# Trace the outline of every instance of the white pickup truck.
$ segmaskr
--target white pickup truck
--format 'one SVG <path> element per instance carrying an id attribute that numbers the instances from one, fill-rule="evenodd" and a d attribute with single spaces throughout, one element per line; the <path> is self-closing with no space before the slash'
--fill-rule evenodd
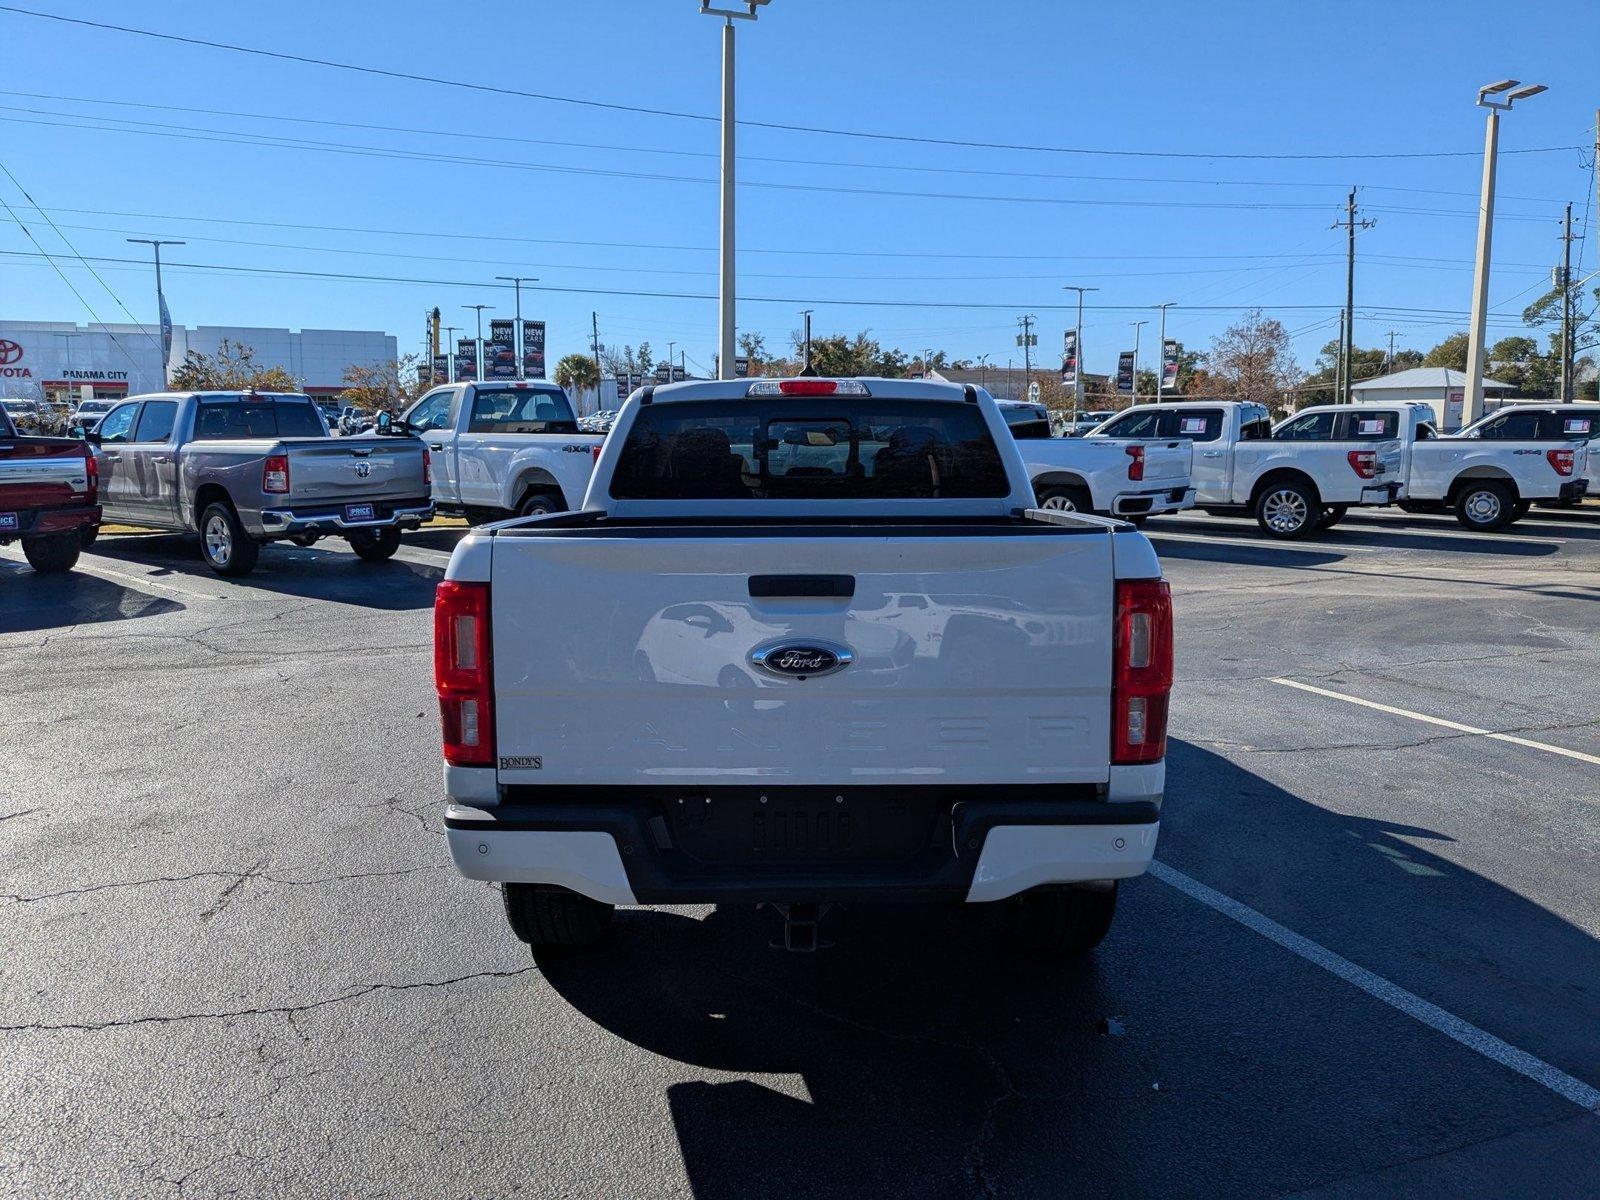
<path id="1" fill-rule="evenodd" d="M 993 400 L 972 388 L 926 381 L 803 378 L 681 383 L 634 393 L 603 450 L 581 510 L 469 532 L 455 550 L 435 604 L 436 682 L 442 717 L 448 846 L 463 875 L 501 883 L 511 929 L 532 946 L 577 945 L 602 935 L 617 904 L 767 903 L 781 912 L 790 949 L 816 948 L 818 919 L 830 904 L 858 899 L 1007 903 L 1020 932 L 1052 952 L 1084 952 L 1107 933 L 1121 880 L 1148 868 L 1159 827 L 1172 656 L 1170 597 L 1151 544 L 1127 522 L 1037 509 L 1021 456 Z"/>
<path id="2" fill-rule="evenodd" d="M 1433 407 L 1421 401 L 1321 406 L 1304 409 L 1278 429 L 1298 424 L 1303 436 L 1342 441 L 1399 442 L 1401 453 L 1399 476 L 1404 485 L 1400 506 L 1410 512 L 1442 512 L 1450 509 L 1464 527 L 1481 532 L 1503 528 L 1525 515 L 1531 502 L 1576 500 L 1585 493 L 1586 439 L 1590 436 L 1593 418 L 1557 414 L 1558 405 L 1501 410 L 1458 434 L 1440 436 L 1435 428 Z"/>
<path id="3" fill-rule="evenodd" d="M 1304 421 L 1300 413 L 1273 430 L 1267 408 L 1254 402 L 1217 400 L 1176 402 L 1131 407 L 1085 437 L 1091 443 L 1107 437 L 1168 436 L 1189 440 L 1195 447 L 1193 475 L 1199 507 L 1216 516 L 1252 512 L 1262 530 L 1274 538 L 1298 538 L 1337 522 L 1351 506 L 1392 504 L 1401 494 L 1401 447 L 1398 439 L 1356 440 L 1341 423 L 1319 417 Z"/>
<path id="4" fill-rule="evenodd" d="M 575 509 L 584 495 L 603 436 L 581 432 L 567 396 L 558 385 L 540 380 L 456 383 L 431 390 L 401 416 L 402 428 L 423 438 L 432 453 L 434 501 L 439 511 L 464 516 L 474 524 L 515 515 L 541 515 Z"/>
<path id="5" fill-rule="evenodd" d="M 1083 511 L 1126 518 L 1137 524 L 1152 515 L 1179 511 L 1195 504 L 1195 491 L 1191 485 L 1192 449 L 1184 440 L 1171 436 L 1142 435 L 1087 441 L 1077 437 L 1053 437 L 1047 408 L 1027 401 L 997 400 L 997 404 L 1020 449 L 1040 508 L 1057 511 Z"/>

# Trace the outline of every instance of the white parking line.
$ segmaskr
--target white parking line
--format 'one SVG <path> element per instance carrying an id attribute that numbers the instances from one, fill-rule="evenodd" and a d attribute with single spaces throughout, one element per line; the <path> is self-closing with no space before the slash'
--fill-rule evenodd
<path id="1" fill-rule="evenodd" d="M 1466 734 L 1474 735 L 1567 757 L 1600 767 L 1600 756 L 1537 741 L 1510 734 L 1491 731 L 1345 694 L 1284 678 L 1272 678 L 1270 682 L 1437 726 Z"/>
<path id="2" fill-rule="evenodd" d="M 1150 863 L 1149 873 L 1193 899 L 1213 909 L 1460 1044 L 1556 1093 L 1586 1111 L 1600 1112 L 1600 1091 L 1529 1053 L 1514 1046 L 1275 921 L 1256 910 L 1196 880 L 1156 859 Z"/>
<path id="3" fill-rule="evenodd" d="M 221 595 L 197 591 L 178 585 L 152 579 L 147 576 L 131 574 L 106 568 L 97 561 L 83 556 L 75 566 L 74 570 L 94 577 L 127 585 L 139 589 L 153 589 L 159 592 L 166 592 L 191 598 L 212 601 L 226 599 Z M 0 557 L 7 565 L 22 569 L 23 561 L 6 555 Z"/>
<path id="4" fill-rule="evenodd" d="M 1191 534 L 1172 532 L 1156 527 L 1146 527 L 1145 533 L 1153 538 L 1204 544 L 1219 544 L 1241 546 L 1264 550 L 1281 549 L 1305 552 L 1325 551 L 1332 552 L 1379 553 L 1379 548 L 1313 542 L 1288 544 L 1263 538 L 1256 539 L 1224 537 L 1208 534 Z"/>

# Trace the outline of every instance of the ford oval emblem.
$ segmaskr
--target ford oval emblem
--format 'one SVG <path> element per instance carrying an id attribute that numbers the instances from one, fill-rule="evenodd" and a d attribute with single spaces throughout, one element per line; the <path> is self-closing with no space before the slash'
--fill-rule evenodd
<path id="1" fill-rule="evenodd" d="M 850 665 L 854 657 L 853 652 L 844 646 L 818 641 L 786 641 L 765 644 L 753 650 L 749 656 L 753 666 L 769 675 L 800 680 L 835 673 Z"/>

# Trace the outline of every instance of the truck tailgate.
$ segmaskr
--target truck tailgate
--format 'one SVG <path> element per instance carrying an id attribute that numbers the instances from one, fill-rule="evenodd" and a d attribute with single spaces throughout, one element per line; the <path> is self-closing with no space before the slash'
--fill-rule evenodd
<path id="1" fill-rule="evenodd" d="M 1189 440 L 1137 439 L 1127 440 L 1126 444 L 1142 446 L 1144 450 L 1144 478 L 1147 482 L 1190 478 L 1192 469 L 1193 443 Z"/>
<path id="2" fill-rule="evenodd" d="M 291 494 L 294 502 L 363 499 L 383 500 L 426 497 L 430 490 L 424 482 L 422 462 L 423 446 L 417 439 L 372 437 L 284 442 L 291 465 Z"/>
<path id="3" fill-rule="evenodd" d="M 501 783 L 615 785 L 697 782 L 799 784 L 1103 782 L 1108 776 L 1113 569 L 1111 537 L 1099 530 L 1030 530 L 1019 522 L 959 530 L 897 526 L 718 528 L 666 526 L 539 535 L 534 529 L 505 531 L 493 538 L 491 590 L 496 733 Z M 854 655 L 843 670 L 801 678 L 768 674 L 752 660 L 761 647 L 813 647 L 819 644 Z M 824 576 L 850 595 L 800 595 Z"/>
<path id="4" fill-rule="evenodd" d="M 0 509 L 25 509 L 63 506 L 83 501 L 88 485 L 87 459 L 80 443 L 55 439 L 16 437 L 0 437 Z"/>

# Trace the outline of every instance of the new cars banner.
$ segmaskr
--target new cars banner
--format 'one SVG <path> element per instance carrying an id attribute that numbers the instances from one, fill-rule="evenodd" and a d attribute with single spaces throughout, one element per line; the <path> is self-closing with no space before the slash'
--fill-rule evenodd
<path id="1" fill-rule="evenodd" d="M 544 321 L 523 321 L 523 344 L 522 348 L 525 376 L 529 378 L 544 378 L 546 373 L 545 363 L 546 325 Z"/>
<path id="2" fill-rule="evenodd" d="M 1078 374 L 1078 356 L 1077 333 L 1076 329 L 1068 329 L 1064 335 L 1064 347 L 1060 379 L 1063 385 L 1072 386 L 1076 385 Z"/>
<path id="3" fill-rule="evenodd" d="M 462 338 L 457 341 L 455 378 L 459 381 L 464 380 L 471 380 L 477 378 L 476 359 L 476 344 L 474 339 L 468 338 Z"/>
<path id="4" fill-rule="evenodd" d="M 1120 354 L 1117 374 L 1116 389 L 1118 393 L 1131 394 L 1134 390 L 1134 365 L 1135 355 L 1133 351 L 1125 351 Z"/>
<path id="5" fill-rule="evenodd" d="M 450 359 L 448 355 L 440 354 L 434 357 L 432 361 L 432 379 L 435 384 L 441 384 L 450 381 Z"/>
<path id="6" fill-rule="evenodd" d="M 1180 360 L 1182 355 L 1182 345 L 1174 340 L 1166 340 L 1163 349 L 1162 374 L 1160 388 L 1163 392 L 1176 391 Z"/>
<path id="7" fill-rule="evenodd" d="M 484 349 L 485 359 L 485 377 L 492 379 L 517 378 L 517 364 L 514 340 L 515 325 L 512 319 L 493 319 L 490 323 L 490 335 Z"/>

